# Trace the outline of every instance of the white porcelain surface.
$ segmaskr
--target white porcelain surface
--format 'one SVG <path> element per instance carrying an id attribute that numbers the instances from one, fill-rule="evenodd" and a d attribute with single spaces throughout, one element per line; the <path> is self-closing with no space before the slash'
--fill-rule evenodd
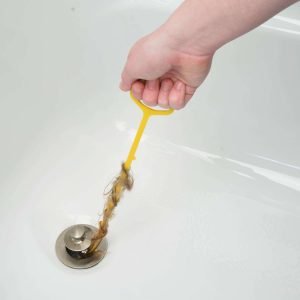
<path id="1" fill-rule="evenodd" d="M 118 87 L 120 73 L 129 48 L 136 39 L 152 30 L 166 18 L 180 1 L 115 1 L 77 0 L 31 1 L 2 0 L 0 12 L 0 137 L 0 237 L 1 245 L 0 300 L 59 299 L 131 299 L 222 299 L 291 300 L 300 298 L 300 54 L 300 4 L 293 6 L 251 33 L 227 45 L 217 53 L 210 76 L 187 108 L 169 117 L 151 120 L 133 166 L 135 188 L 124 197 L 111 224 L 109 235 L 109 253 L 97 267 L 82 271 L 68 269 L 56 259 L 54 248 L 56 238 L 63 229 L 75 223 L 95 223 L 103 205 L 103 189 L 119 169 L 121 161 L 125 159 L 140 118 L 140 111 Z"/>

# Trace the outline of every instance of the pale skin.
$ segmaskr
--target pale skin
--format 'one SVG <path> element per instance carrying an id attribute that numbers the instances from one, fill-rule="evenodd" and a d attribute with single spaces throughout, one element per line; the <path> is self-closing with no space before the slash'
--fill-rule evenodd
<path id="1" fill-rule="evenodd" d="M 121 78 L 120 88 L 124 91 L 132 90 L 134 96 L 150 106 L 158 105 L 164 108 L 182 109 L 192 97 L 197 89 L 204 81 L 209 72 L 214 53 L 225 44 L 253 29 L 287 7 L 299 1 L 291 0 L 186 0 L 179 6 L 166 22 L 153 32 L 137 41 L 130 51 Z"/>

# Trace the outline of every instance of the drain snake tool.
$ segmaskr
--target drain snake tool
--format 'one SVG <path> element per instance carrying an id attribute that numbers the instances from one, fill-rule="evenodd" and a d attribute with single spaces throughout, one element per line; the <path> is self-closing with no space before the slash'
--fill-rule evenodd
<path id="1" fill-rule="evenodd" d="M 162 110 L 158 110 L 150 108 L 134 97 L 131 91 L 130 96 L 131 98 L 143 112 L 143 116 L 141 120 L 133 142 L 130 149 L 126 162 L 122 164 L 122 168 L 120 174 L 115 179 L 110 190 L 106 195 L 107 196 L 103 211 L 102 220 L 99 221 L 99 228 L 93 239 L 93 240 L 88 252 L 93 253 L 97 248 L 103 239 L 106 235 L 108 230 L 108 223 L 112 216 L 114 208 L 116 207 L 120 200 L 125 189 L 126 190 L 131 190 L 133 183 L 132 175 L 131 177 L 130 172 L 131 165 L 133 160 L 135 160 L 135 155 L 145 128 L 150 117 L 153 116 L 166 116 L 172 114 L 174 110 L 172 109 Z"/>
<path id="2" fill-rule="evenodd" d="M 130 96 L 133 101 L 137 104 L 142 111 L 143 112 L 143 116 L 138 129 L 135 137 L 128 155 L 127 159 L 124 164 L 124 166 L 126 170 L 130 170 L 131 165 L 133 160 L 135 160 L 135 154 L 142 136 L 145 128 L 150 117 L 153 116 L 164 116 L 172 114 L 174 110 L 173 109 L 163 110 L 159 110 L 153 109 L 145 105 L 140 101 L 133 96 L 132 92 L 130 92 Z"/>
<path id="3" fill-rule="evenodd" d="M 135 137 L 126 160 L 122 165 L 122 168 L 120 173 L 113 181 L 111 189 L 106 195 L 106 201 L 104 206 L 102 218 L 99 222 L 98 228 L 87 224 L 77 224 L 67 228 L 58 236 L 56 243 L 56 253 L 61 262 L 72 268 L 81 269 L 92 267 L 102 260 L 106 253 L 108 245 L 107 241 L 105 237 L 108 231 L 108 225 L 114 210 L 121 198 L 124 190 L 130 190 L 133 185 L 133 180 L 130 174 L 130 170 L 132 162 L 135 158 L 135 154 L 148 121 L 151 116 L 163 116 L 170 115 L 173 111 L 173 109 L 163 110 L 155 110 L 145 105 L 133 96 L 132 92 L 130 92 L 131 99 L 139 106 L 143 113 L 143 115 Z"/>

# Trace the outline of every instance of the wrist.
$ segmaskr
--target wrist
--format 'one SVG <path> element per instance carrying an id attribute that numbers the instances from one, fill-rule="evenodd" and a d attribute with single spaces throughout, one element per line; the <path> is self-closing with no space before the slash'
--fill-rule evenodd
<path id="1" fill-rule="evenodd" d="M 277 13 L 297 1 L 295 0 L 267 0 L 263 1 L 259 0 L 226 0 L 222 1 L 218 0 L 185 0 L 159 29 L 165 36 L 168 43 L 174 49 L 189 54 L 199 56 L 205 56 L 214 54 L 214 52 L 225 44 L 258 26 Z"/>
<path id="2" fill-rule="evenodd" d="M 177 53 L 182 53 L 195 56 L 212 56 L 215 52 L 218 49 L 213 47 L 208 47 L 208 45 L 204 46 L 201 41 L 191 34 L 186 34 L 178 30 L 174 30 L 172 25 L 167 22 L 160 27 L 155 33 L 160 36 L 161 42 L 162 45 L 167 48 L 172 52 Z M 201 35 L 201 33 L 198 33 L 198 36 Z"/>
<path id="3" fill-rule="evenodd" d="M 156 30 L 160 36 L 164 38 L 165 43 L 173 50 L 196 56 L 208 56 L 213 55 L 220 45 L 217 45 L 217 36 L 212 32 L 214 20 L 213 19 L 218 16 L 212 14 L 208 17 L 204 7 L 200 6 L 199 1 L 187 0 L 173 13 L 169 19 Z M 191 10 L 195 12 L 195 14 L 191 14 Z"/>

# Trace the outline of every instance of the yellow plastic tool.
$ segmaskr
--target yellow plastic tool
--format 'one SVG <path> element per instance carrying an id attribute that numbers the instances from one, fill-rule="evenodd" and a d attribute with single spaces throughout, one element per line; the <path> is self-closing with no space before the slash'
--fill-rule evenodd
<path id="1" fill-rule="evenodd" d="M 139 144 L 141 138 L 148 121 L 151 116 L 166 116 L 171 114 L 175 111 L 173 109 L 163 110 L 156 110 L 149 107 L 145 105 L 140 101 L 134 97 L 131 91 L 130 92 L 130 96 L 133 101 L 139 106 L 143 113 L 143 116 L 136 134 L 127 158 L 124 165 L 126 170 L 129 170 L 131 166 L 132 162 L 135 158 L 135 154 Z"/>

